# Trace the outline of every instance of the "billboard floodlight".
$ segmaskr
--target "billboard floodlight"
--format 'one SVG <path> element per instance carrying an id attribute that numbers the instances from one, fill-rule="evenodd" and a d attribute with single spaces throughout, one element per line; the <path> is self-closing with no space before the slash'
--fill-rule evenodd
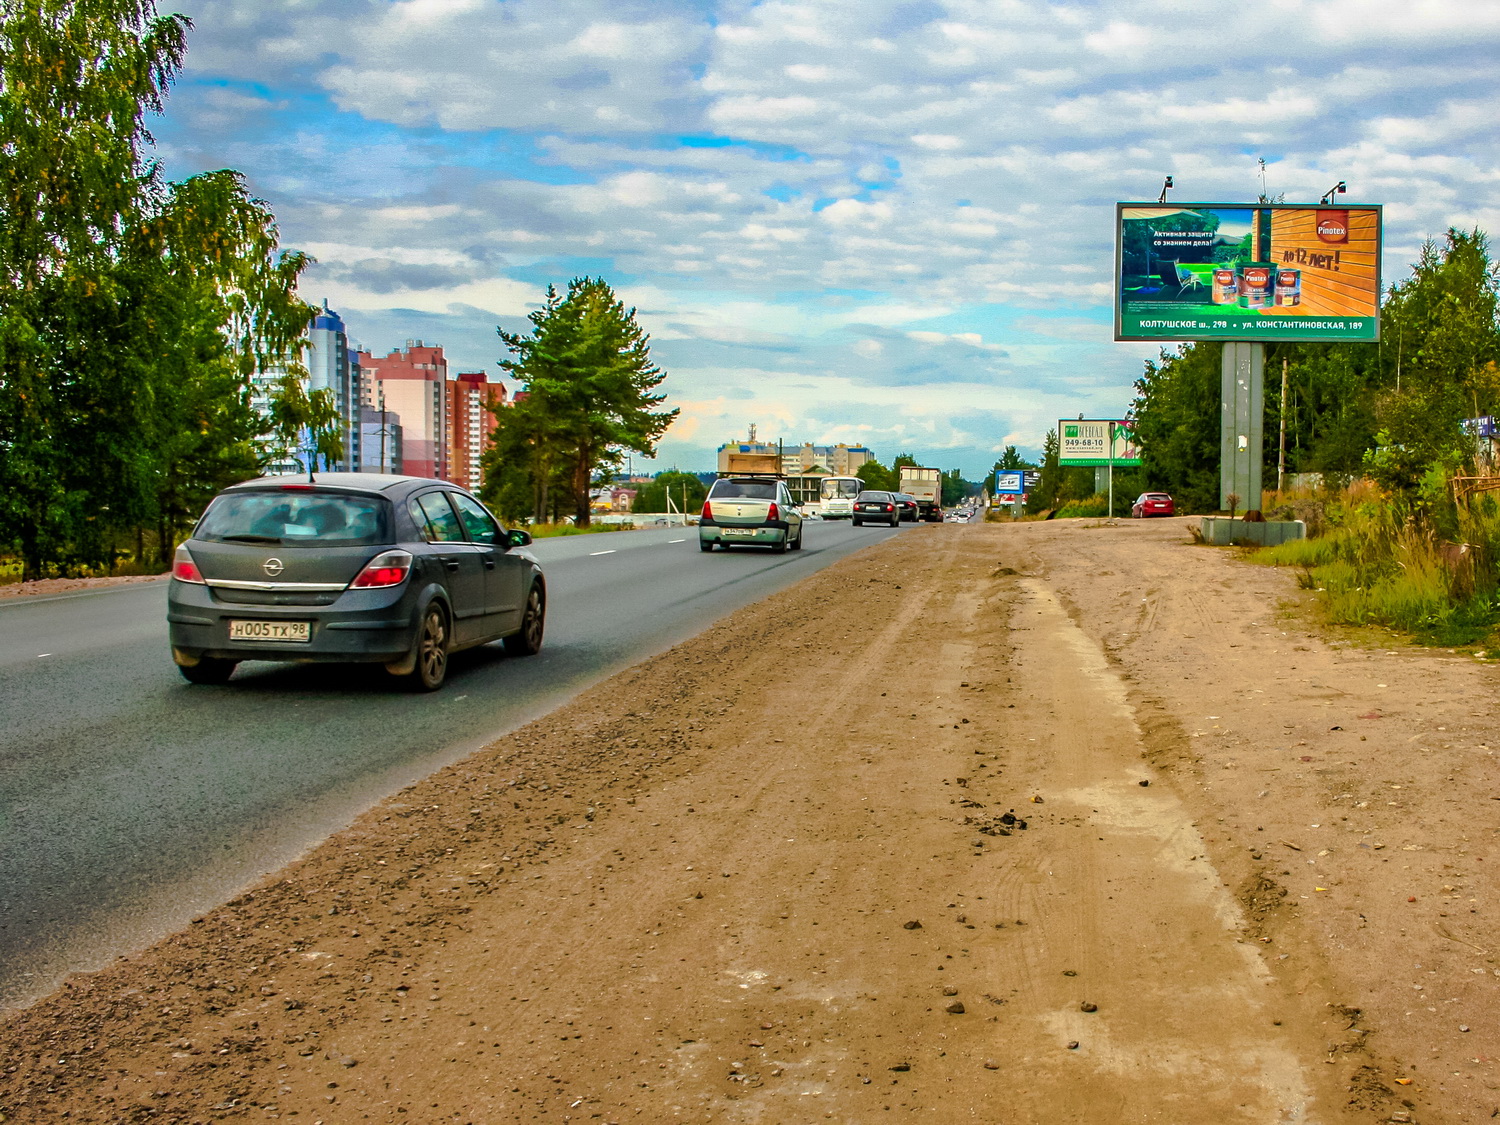
<path id="1" fill-rule="evenodd" d="M 1341 180 L 1326 192 L 1320 199 L 1320 203 L 1324 205 L 1330 204 L 1336 194 L 1343 194 L 1347 192 L 1346 182 Z"/>

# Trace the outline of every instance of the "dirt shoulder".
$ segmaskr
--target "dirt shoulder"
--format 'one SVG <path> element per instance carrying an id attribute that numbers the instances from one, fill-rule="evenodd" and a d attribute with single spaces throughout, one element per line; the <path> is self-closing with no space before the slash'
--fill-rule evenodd
<path id="1" fill-rule="evenodd" d="M 1491 870 L 1500 793 L 1488 744 L 1495 671 L 1449 657 L 1329 645 L 1285 620 L 1290 578 L 1189 543 L 1180 522 L 918 528 L 815 575 L 394 797 L 291 867 L 151 950 L 85 977 L 0 1024 L 0 1112 L 8 1122 L 183 1122 L 290 1117 L 316 1121 L 867 1121 L 888 1110 L 941 1121 L 1069 1122 L 1470 1121 L 1500 1105 L 1490 1051 L 1500 1039 Z"/>
<path id="2" fill-rule="evenodd" d="M 126 576 L 91 578 L 61 578 L 0 584 L 0 599 L 78 593 L 122 585 L 166 581 L 169 574 Z"/>

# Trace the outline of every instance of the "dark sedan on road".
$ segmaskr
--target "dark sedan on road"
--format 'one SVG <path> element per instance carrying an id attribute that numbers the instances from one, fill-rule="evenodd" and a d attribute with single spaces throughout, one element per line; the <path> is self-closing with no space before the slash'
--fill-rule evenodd
<path id="1" fill-rule="evenodd" d="M 541 648 L 547 589 L 527 532 L 504 529 L 475 497 L 453 484 L 433 479 L 353 473 L 321 473 L 312 481 L 290 477 L 265 477 L 226 489 L 213 500 L 175 556 L 167 599 L 172 656 L 186 680 L 200 684 L 224 683 L 243 660 L 376 663 L 417 690 L 434 690 L 443 685 L 450 653 L 503 638 L 507 652 L 528 656 Z"/>
<path id="2" fill-rule="evenodd" d="M 886 523 L 892 527 L 898 526 L 901 518 L 901 511 L 894 494 L 886 491 L 868 490 L 859 493 L 855 498 L 852 511 L 852 522 L 854 526 L 860 526 L 867 522 Z"/>
<path id="3" fill-rule="evenodd" d="M 899 492 L 891 494 L 897 504 L 902 522 L 918 522 L 921 515 L 920 505 L 913 495 Z"/>

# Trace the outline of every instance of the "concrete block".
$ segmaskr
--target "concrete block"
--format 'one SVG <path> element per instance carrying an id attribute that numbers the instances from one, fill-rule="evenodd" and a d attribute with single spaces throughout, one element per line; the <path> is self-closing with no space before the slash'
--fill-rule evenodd
<path id="1" fill-rule="evenodd" d="M 1247 522 L 1242 519 L 1216 516 L 1204 516 L 1201 522 L 1201 533 L 1205 541 L 1213 545 L 1247 544 L 1257 546 L 1274 546 L 1290 540 L 1306 538 L 1306 523 L 1300 520 L 1288 521 Z"/>

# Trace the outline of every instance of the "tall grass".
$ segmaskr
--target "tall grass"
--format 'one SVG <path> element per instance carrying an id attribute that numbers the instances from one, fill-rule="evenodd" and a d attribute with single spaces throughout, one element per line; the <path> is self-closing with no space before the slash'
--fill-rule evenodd
<path id="1" fill-rule="evenodd" d="M 524 528 L 533 538 L 556 537 L 614 532 L 625 530 L 635 530 L 635 524 L 592 524 L 586 528 L 567 523 L 533 523 Z"/>
<path id="2" fill-rule="evenodd" d="M 1320 593 L 1330 620 L 1340 624 L 1384 626 L 1404 632 L 1425 643 L 1448 646 L 1470 644 L 1488 637 L 1500 622 L 1500 583 L 1495 563 L 1500 546 L 1500 507 L 1488 496 L 1465 505 L 1401 506 L 1369 493 L 1368 489 L 1323 502 L 1320 514 L 1324 527 L 1321 535 L 1260 550 L 1251 558 L 1262 564 L 1303 568 L 1301 584 Z"/>

